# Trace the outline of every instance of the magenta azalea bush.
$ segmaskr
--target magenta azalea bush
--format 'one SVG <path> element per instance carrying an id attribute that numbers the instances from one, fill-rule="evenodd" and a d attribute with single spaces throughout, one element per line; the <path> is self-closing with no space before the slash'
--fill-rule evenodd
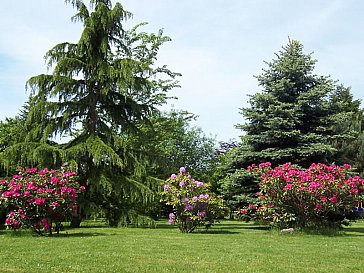
<path id="1" fill-rule="evenodd" d="M 169 224 L 176 224 L 181 232 L 191 232 L 200 226 L 204 226 L 207 228 L 214 224 L 215 220 L 223 216 L 224 212 L 223 199 L 213 194 L 209 189 L 210 185 L 207 183 L 201 182 L 194 179 L 187 173 L 185 168 L 181 166 L 179 174 L 172 174 L 170 178 L 166 182 L 163 188 L 162 197 L 162 201 L 172 206 L 173 210 L 169 215 Z"/>
<path id="2" fill-rule="evenodd" d="M 47 169 L 37 170 L 37 168 L 29 168 L 27 169 L 19 168 L 19 173 L 13 176 L 9 181 L 5 180 L 0 180 L 0 202 L 7 207 L 9 212 L 5 223 L 7 227 L 15 230 L 24 227 L 31 228 L 36 232 L 41 235 L 45 232 L 52 234 L 52 226 L 55 225 L 56 232 L 59 233 L 62 221 L 68 220 L 73 215 L 77 213 L 77 194 L 85 190 L 85 186 L 80 186 L 77 180 L 77 173 L 63 167 L 59 170 Z"/>
<path id="3" fill-rule="evenodd" d="M 293 166 L 289 163 L 273 168 L 269 162 L 258 165 L 253 165 L 248 168 L 251 172 L 262 174 L 259 184 L 260 192 L 257 193 L 257 201 L 238 211 L 243 220 L 253 220 L 270 224 L 279 227 L 320 228 L 332 227 L 336 228 L 341 226 L 346 221 L 353 219 L 355 216 L 352 210 L 354 204 L 361 199 L 361 195 L 364 190 L 364 180 L 358 176 L 350 176 L 349 173 L 351 166 L 346 163 L 343 167 L 332 165 L 329 166 L 321 163 L 313 164 L 307 169 L 303 170 Z"/>

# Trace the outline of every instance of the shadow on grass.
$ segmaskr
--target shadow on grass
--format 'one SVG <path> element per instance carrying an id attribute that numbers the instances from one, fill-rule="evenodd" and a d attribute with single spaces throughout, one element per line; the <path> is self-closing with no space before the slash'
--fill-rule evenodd
<path id="1" fill-rule="evenodd" d="M 65 238 L 69 237 L 70 238 L 74 238 L 79 237 L 77 238 L 87 237 L 112 236 L 117 234 L 104 233 L 98 232 L 80 232 L 72 233 L 62 232 L 59 234 L 54 233 L 51 235 L 48 234 L 40 235 L 36 233 L 30 233 L 32 232 L 24 233 L 18 233 L 18 234 L 10 232 L 11 233 L 6 234 L 6 236 L 17 237 L 36 237 L 43 238 L 41 237 L 48 238 Z"/>
<path id="2" fill-rule="evenodd" d="M 223 220 L 223 221 L 217 223 L 207 230 L 201 227 L 197 229 L 192 233 L 197 234 L 234 234 L 241 233 L 243 229 L 258 230 L 268 230 L 272 229 L 268 226 L 266 226 L 250 225 L 244 222 L 238 222 L 230 221 L 228 222 Z M 174 225 L 169 225 L 166 220 L 166 222 L 160 222 L 156 225 L 156 229 L 175 229 L 178 227 Z"/>
<path id="3" fill-rule="evenodd" d="M 222 229 L 218 229 L 210 228 L 212 229 L 204 230 L 196 230 L 191 234 L 236 234 L 240 232 L 227 230 Z"/>
<path id="4" fill-rule="evenodd" d="M 96 231 L 88 230 L 85 232 L 81 231 L 77 231 L 77 229 L 68 229 L 61 231 L 58 235 L 55 231 L 51 235 L 44 233 L 43 235 L 39 235 L 39 234 L 31 230 L 27 229 L 23 230 L 0 230 L 0 236 L 13 237 L 15 238 L 20 237 L 18 238 L 24 237 L 55 238 L 80 237 L 78 238 L 87 237 L 112 236 L 117 235 L 119 234 L 102 232 Z"/>
<path id="5" fill-rule="evenodd" d="M 231 234 L 238 233 L 240 232 L 227 230 L 223 227 L 219 226 L 214 226 L 207 230 L 202 228 L 194 230 L 193 234 Z M 170 229 L 170 230 L 174 229 L 178 229 L 177 226 L 166 224 L 158 224 L 156 227 L 156 229 Z"/>
<path id="6" fill-rule="evenodd" d="M 344 234 L 345 236 L 350 237 L 360 236 L 364 236 L 364 227 L 346 227 L 344 230 L 345 233 Z"/>
<path id="7" fill-rule="evenodd" d="M 246 225 L 244 226 L 238 227 L 242 229 L 255 230 L 271 230 L 273 229 L 269 226 L 259 226 L 255 225 L 251 226 L 246 226 Z"/>
<path id="8" fill-rule="evenodd" d="M 103 225 L 99 225 L 95 224 L 97 225 L 82 225 L 78 228 L 88 229 L 89 227 L 90 229 L 95 228 L 108 228 L 109 226 L 105 224 Z M 66 227 L 66 229 L 71 229 L 69 230 L 75 229 L 79 229 L 76 227 Z"/>
<path id="9" fill-rule="evenodd" d="M 157 229 L 175 229 L 176 227 L 176 226 L 168 224 L 169 223 L 157 223 L 155 227 Z"/>
<path id="10" fill-rule="evenodd" d="M 255 224 L 251 224 L 243 222 L 234 222 L 226 223 L 222 222 L 221 224 L 217 224 L 216 227 L 220 229 L 229 230 L 271 230 L 271 227 L 269 226 L 259 225 Z"/>
<path id="11" fill-rule="evenodd" d="M 118 235 L 116 234 L 105 233 L 99 232 L 78 232 L 72 233 L 62 232 L 59 234 L 52 234 L 54 235 L 49 237 L 55 238 L 59 238 L 76 237 L 80 238 L 85 237 L 94 237 L 105 236 L 109 236 Z"/>

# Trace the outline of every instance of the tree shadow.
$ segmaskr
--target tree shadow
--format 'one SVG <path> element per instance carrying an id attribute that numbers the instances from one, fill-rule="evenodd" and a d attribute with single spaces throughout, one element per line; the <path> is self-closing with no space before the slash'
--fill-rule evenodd
<path id="1" fill-rule="evenodd" d="M 53 234 L 52 236 L 48 236 L 48 237 L 55 238 L 64 238 L 71 237 L 69 238 L 76 237 L 80 238 L 85 237 L 94 237 L 105 236 L 109 236 L 118 235 L 116 234 L 105 233 L 99 232 L 76 232 L 74 233 L 62 232 L 58 234 Z"/>
<path id="2" fill-rule="evenodd" d="M 207 233 L 216 234 L 233 234 L 240 233 L 242 229 L 243 230 L 264 230 L 268 231 L 272 229 L 271 228 L 270 226 L 259 225 L 255 224 L 248 224 L 244 222 L 235 221 L 237 222 L 231 221 L 228 222 L 224 221 L 220 221 L 222 222 L 217 222 L 213 225 L 207 230 L 202 227 L 201 227 L 197 229 L 192 233 L 202 234 L 201 233 L 209 234 Z M 167 224 L 167 220 L 166 222 L 161 222 L 157 223 L 155 228 L 158 229 L 174 229 L 178 228 L 174 225 Z"/>
<path id="3" fill-rule="evenodd" d="M 213 229 L 203 230 L 196 230 L 196 231 L 192 233 L 195 234 L 236 234 L 240 232 L 227 230 L 221 229 L 217 229 L 211 228 Z"/>
<path id="4" fill-rule="evenodd" d="M 242 229 L 254 230 L 271 230 L 271 228 L 272 227 L 268 226 L 253 224 L 248 224 L 244 222 L 238 222 L 234 223 L 226 223 L 218 224 L 218 228 L 222 229 L 226 229 L 231 230 L 231 229 L 236 230 Z"/>
<path id="5" fill-rule="evenodd" d="M 65 229 L 70 230 L 78 229 L 79 228 L 86 229 L 91 228 L 89 229 L 98 228 L 108 228 L 109 226 L 105 224 L 104 225 L 100 225 L 96 224 L 94 225 L 82 225 L 79 227 L 65 227 Z"/>
<path id="6" fill-rule="evenodd" d="M 193 232 L 190 233 L 194 234 L 229 234 L 240 233 L 237 231 L 240 227 L 236 225 L 227 224 L 215 223 L 217 224 L 213 225 L 208 229 L 207 229 L 203 227 L 196 228 Z M 157 223 L 155 228 L 158 229 L 168 229 L 170 230 L 177 229 L 179 228 L 175 225 L 171 225 L 166 222 L 164 223 Z"/>
<path id="7" fill-rule="evenodd" d="M 176 226 L 168 224 L 169 223 L 158 223 L 157 225 L 156 223 L 155 229 L 175 229 L 176 227 Z"/>
<path id="8" fill-rule="evenodd" d="M 34 237 L 55 238 L 80 237 L 86 237 L 107 236 L 111 236 L 118 235 L 117 233 L 113 233 L 96 231 L 92 231 L 91 229 L 86 231 L 77 231 L 77 228 L 68 229 L 62 230 L 58 235 L 54 230 L 51 235 L 47 233 L 39 234 L 29 229 L 19 230 L 0 230 L 0 236 L 21 237 Z"/>
<path id="9" fill-rule="evenodd" d="M 344 230 L 344 236 L 350 237 L 359 236 L 364 236 L 364 227 L 345 227 Z"/>

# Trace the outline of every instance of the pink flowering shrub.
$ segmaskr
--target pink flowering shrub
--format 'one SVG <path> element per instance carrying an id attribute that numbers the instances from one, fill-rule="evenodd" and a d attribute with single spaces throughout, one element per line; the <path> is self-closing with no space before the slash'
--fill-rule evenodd
<path id="1" fill-rule="evenodd" d="M 162 201 L 173 207 L 173 211 L 169 215 L 169 224 L 176 224 L 181 232 L 193 232 L 197 226 L 204 226 L 207 228 L 214 224 L 216 219 L 224 215 L 224 211 L 223 200 L 212 193 L 209 189 L 210 185 L 207 183 L 201 182 L 194 179 L 187 173 L 185 168 L 181 167 L 178 175 L 174 174 L 167 180 L 163 188 L 162 197 Z"/>
<path id="2" fill-rule="evenodd" d="M 58 170 L 49 170 L 46 168 L 39 171 L 35 168 L 23 169 L 19 167 L 19 173 L 13 176 L 9 181 L 5 180 L 0 180 L 0 202 L 6 206 L 10 212 L 7 216 L 5 224 L 12 229 L 18 229 L 22 227 L 31 227 L 36 232 L 41 235 L 45 231 L 52 235 L 52 225 L 55 224 L 55 229 L 58 234 L 60 230 L 61 223 L 77 212 L 77 194 L 86 188 L 79 185 L 77 181 L 77 176 L 76 172 L 70 171 L 64 167 Z"/>
<path id="3" fill-rule="evenodd" d="M 252 165 L 247 169 L 251 171 L 262 175 L 259 184 L 260 192 L 257 193 L 257 202 L 249 204 L 249 206 L 240 210 L 239 213 L 243 220 L 257 220 L 280 227 L 293 227 L 306 228 L 329 227 L 340 227 L 344 220 L 349 220 L 355 217 L 352 208 L 355 202 L 361 199 L 361 195 L 364 190 L 364 180 L 358 176 L 350 176 L 348 173 L 351 168 L 347 163 L 343 167 L 332 165 L 328 166 L 320 163 L 311 165 L 308 169 L 302 170 L 293 166 L 289 163 L 279 166 L 275 168 L 271 168 L 271 164 L 269 162 L 258 165 L 260 166 Z"/>

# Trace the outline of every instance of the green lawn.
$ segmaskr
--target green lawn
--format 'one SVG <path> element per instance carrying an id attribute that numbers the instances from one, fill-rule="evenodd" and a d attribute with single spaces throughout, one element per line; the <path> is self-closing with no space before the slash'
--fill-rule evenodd
<path id="1" fill-rule="evenodd" d="M 60 237 L 34 237 L 28 234 L 13 235 L 10 231 L 0 231 L 0 272 L 153 272 L 310 272 L 364 272 L 364 223 L 356 223 L 346 229 L 343 234 L 335 236 L 309 235 L 300 233 L 294 234 L 281 234 L 276 231 L 266 230 L 250 224 L 230 221 L 225 221 L 213 227 L 208 233 L 203 231 L 190 234 L 182 234 L 176 229 L 161 223 L 155 229 L 127 228 L 87 227 L 64 231 Z"/>

